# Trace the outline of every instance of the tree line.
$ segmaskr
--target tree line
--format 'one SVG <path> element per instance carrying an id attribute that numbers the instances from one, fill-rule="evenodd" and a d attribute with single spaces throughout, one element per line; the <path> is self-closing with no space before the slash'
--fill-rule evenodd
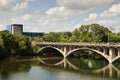
<path id="1" fill-rule="evenodd" d="M 47 33 L 42 36 L 38 36 L 34 37 L 34 40 L 37 41 L 52 42 L 97 42 L 101 43 L 100 42 L 104 43 L 111 42 L 120 42 L 120 32 L 115 33 L 110 30 L 109 28 L 102 26 L 98 24 L 91 24 L 89 25 L 82 25 L 79 27 L 75 29 L 71 32 L 53 32 Z"/>

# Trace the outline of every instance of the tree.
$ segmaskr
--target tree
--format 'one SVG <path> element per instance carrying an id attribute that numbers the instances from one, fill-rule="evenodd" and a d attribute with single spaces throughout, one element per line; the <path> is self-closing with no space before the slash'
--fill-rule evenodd
<path id="1" fill-rule="evenodd" d="M 93 24 L 89 25 L 82 25 L 78 28 L 80 29 L 76 29 L 73 31 L 73 35 L 77 38 L 75 39 L 79 39 L 75 41 L 84 42 L 107 42 L 107 35 L 108 37 L 107 30 L 108 32 L 107 28 L 103 27 L 105 26 L 101 26 L 98 24 Z"/>
<path id="2" fill-rule="evenodd" d="M 13 47 L 12 47 L 15 52 L 20 55 L 25 55 L 29 55 L 32 51 L 31 43 L 29 38 L 28 37 L 17 34 L 13 34 L 13 38 L 14 42 L 13 43 Z M 29 53 L 29 54 L 28 54 L 28 53 Z"/>

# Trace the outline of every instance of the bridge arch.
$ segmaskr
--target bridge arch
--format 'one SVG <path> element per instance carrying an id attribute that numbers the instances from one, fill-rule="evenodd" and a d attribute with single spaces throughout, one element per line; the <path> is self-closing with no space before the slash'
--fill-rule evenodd
<path id="1" fill-rule="evenodd" d="M 104 53 L 94 49 L 89 48 L 85 47 L 87 48 L 80 48 L 74 49 L 69 52 L 67 52 L 69 53 L 65 56 L 68 57 L 74 52 L 80 50 L 89 50 L 97 53 L 103 57 L 109 62 L 110 62 L 109 56 L 104 54 Z"/>
<path id="2" fill-rule="evenodd" d="M 114 58 L 113 57 L 112 62 L 114 62 L 120 58 L 120 56 L 118 56 Z"/>
<path id="3" fill-rule="evenodd" d="M 51 46 L 48 46 L 40 48 L 37 52 L 38 53 L 44 49 L 51 48 L 56 50 L 61 53 L 62 56 L 65 56 L 63 51 L 58 48 Z"/>

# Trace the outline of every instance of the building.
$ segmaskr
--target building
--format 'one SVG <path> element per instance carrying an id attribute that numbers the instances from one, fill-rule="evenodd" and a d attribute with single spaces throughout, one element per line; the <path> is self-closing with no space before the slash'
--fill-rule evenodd
<path id="1" fill-rule="evenodd" d="M 11 24 L 13 25 L 9 25 L 8 24 L 7 29 L 11 34 L 22 34 L 23 32 L 23 25 L 21 24 Z"/>
<path id="2" fill-rule="evenodd" d="M 40 35 L 38 36 L 43 36 L 44 33 L 42 32 L 23 32 L 23 35 L 33 38 L 35 36 Z"/>
<path id="3" fill-rule="evenodd" d="M 8 24 L 7 29 L 9 32 L 9 33 L 14 34 L 19 34 L 29 37 L 31 40 L 34 36 L 39 35 L 41 36 L 45 33 L 41 32 L 23 32 L 23 25 L 21 24 L 11 24 L 13 25 L 9 25 Z"/>

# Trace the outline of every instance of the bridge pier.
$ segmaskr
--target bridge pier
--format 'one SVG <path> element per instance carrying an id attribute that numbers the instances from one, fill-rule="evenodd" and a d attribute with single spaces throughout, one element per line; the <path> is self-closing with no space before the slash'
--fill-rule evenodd
<path id="1" fill-rule="evenodd" d="M 109 55 L 112 60 L 113 57 L 113 52 L 114 54 L 113 48 L 109 48 Z"/>
<path id="2" fill-rule="evenodd" d="M 69 51 L 69 47 L 64 46 L 63 50 L 63 54 L 65 58 L 66 56 L 66 55 Z"/>
<path id="3" fill-rule="evenodd" d="M 103 53 L 106 55 L 108 55 L 109 52 L 107 48 L 103 48 Z"/>

